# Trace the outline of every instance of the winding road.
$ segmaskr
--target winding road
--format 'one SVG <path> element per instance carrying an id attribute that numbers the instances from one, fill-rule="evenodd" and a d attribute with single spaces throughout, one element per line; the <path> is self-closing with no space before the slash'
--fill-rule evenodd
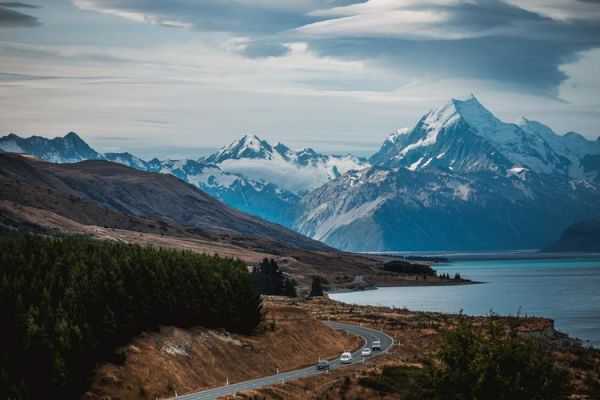
<path id="1" fill-rule="evenodd" d="M 200 400 L 215 399 L 222 396 L 229 395 L 248 390 L 258 389 L 259 388 L 292 380 L 316 375 L 326 373 L 326 371 L 321 371 L 316 369 L 316 365 L 309 367 L 268 376 L 232 384 L 225 386 L 206 390 L 184 395 L 178 396 L 177 399 L 193 400 Z M 379 340 L 381 344 L 381 351 L 375 351 L 371 357 L 375 357 L 386 352 L 394 343 L 394 339 L 385 333 L 369 328 L 330 321 L 322 321 L 327 325 L 332 328 L 346 331 L 362 337 L 365 341 L 365 345 L 370 347 L 373 342 Z M 330 369 L 336 369 L 344 366 L 358 363 L 364 361 L 360 353 L 362 348 L 352 354 L 352 364 L 340 364 L 339 357 L 330 361 Z"/>

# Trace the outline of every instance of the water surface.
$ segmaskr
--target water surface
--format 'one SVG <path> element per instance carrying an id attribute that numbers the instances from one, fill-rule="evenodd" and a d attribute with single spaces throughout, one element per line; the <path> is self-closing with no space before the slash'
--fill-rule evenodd
<path id="1" fill-rule="evenodd" d="M 452 277 L 456 271 L 466 278 L 486 283 L 473 285 L 380 288 L 376 290 L 357 292 L 329 294 L 332 298 L 348 303 L 364 305 L 378 305 L 408 308 L 412 310 L 457 313 L 462 309 L 464 313 L 471 315 L 488 315 L 490 310 L 503 315 L 515 315 L 520 309 L 521 315 L 531 315 L 548 317 L 554 319 L 556 328 L 574 337 L 582 339 L 584 343 L 600 347 L 600 259 L 572 259 L 547 260 L 465 261 L 454 262 L 447 266 L 434 268 L 440 273 L 448 272 Z"/>

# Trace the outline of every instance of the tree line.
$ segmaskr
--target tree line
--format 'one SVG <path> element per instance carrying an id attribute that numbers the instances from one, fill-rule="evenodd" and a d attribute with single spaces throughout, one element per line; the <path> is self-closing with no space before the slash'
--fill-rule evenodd
<path id="1" fill-rule="evenodd" d="M 155 330 L 161 325 L 221 327 L 244 333 L 252 332 L 262 319 L 261 301 L 244 264 L 238 260 L 198 254 L 187 251 L 175 251 L 73 237 L 49 238 L 32 235 L 0 238 L 0 370 L 0 398 L 12 399 L 77 398 L 87 387 L 91 371 L 98 362 L 123 359 L 114 351 L 142 331 Z"/>

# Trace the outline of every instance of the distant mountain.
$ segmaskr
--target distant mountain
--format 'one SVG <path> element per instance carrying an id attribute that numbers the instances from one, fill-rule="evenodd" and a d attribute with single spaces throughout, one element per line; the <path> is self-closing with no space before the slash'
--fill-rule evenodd
<path id="1" fill-rule="evenodd" d="M 348 170 L 364 168 L 368 164 L 351 155 L 344 156 L 322 155 L 311 149 L 305 149 L 295 152 L 280 143 L 273 146 L 259 137 L 246 135 L 226 146 L 214 154 L 195 160 L 165 160 L 153 159 L 147 162 L 128 152 L 100 154 L 92 149 L 73 132 L 62 138 L 47 139 L 39 137 L 25 139 L 13 134 L 0 138 L 0 151 L 27 153 L 48 161 L 60 163 L 69 163 L 92 159 L 103 159 L 129 166 L 138 170 L 170 174 L 201 189 L 232 207 L 270 221 L 289 226 L 293 223 L 291 210 L 303 194 L 329 180 L 339 177 Z"/>
<path id="2" fill-rule="evenodd" d="M 591 142 L 576 134 L 560 136 L 541 124 L 522 119 L 516 124 L 503 123 L 484 107 L 471 95 L 465 100 L 454 100 L 422 117 L 414 128 L 398 130 L 386 140 L 380 150 L 370 160 L 373 166 L 358 172 L 351 172 L 312 191 L 298 203 L 295 224 L 296 230 L 340 249 L 370 251 L 393 250 L 484 250 L 542 248 L 566 226 L 580 219 L 600 216 L 600 192 L 597 184 L 598 170 L 594 161 L 600 150 L 598 141 Z"/>
<path id="3" fill-rule="evenodd" d="M 53 139 L 49 139 L 38 136 L 34 136 L 27 138 L 22 138 L 13 133 L 0 138 L 0 149 L 6 152 L 27 153 L 45 160 L 58 163 L 72 163 L 92 159 L 103 159 L 103 156 L 95 151 L 74 132 L 70 132 L 62 138 L 58 137 Z"/>
<path id="4" fill-rule="evenodd" d="M 64 162 L 86 158 L 102 158 L 141 170 L 176 176 L 237 209 L 283 225 L 340 249 L 356 251 L 411 250 L 485 250 L 542 248 L 559 236 L 562 230 L 577 221 L 600 217 L 600 140 L 591 141 L 574 132 L 559 135 L 541 123 L 522 117 L 515 123 L 500 121 L 473 96 L 462 99 L 453 99 L 423 116 L 414 127 L 399 129 L 386 139 L 379 150 L 368 161 L 352 156 L 323 155 L 309 148 L 295 151 L 280 142 L 274 145 L 257 136 L 246 135 L 208 156 L 193 160 L 142 160 L 129 153 L 98 154 L 73 134 L 51 140 L 39 138 L 23 139 L 13 134 L 0 139 L 0 150 L 26 152 L 45 160 Z"/>
<path id="5" fill-rule="evenodd" d="M 302 195 L 330 180 L 335 179 L 352 170 L 359 170 L 368 166 L 367 162 L 351 155 L 341 156 L 320 154 L 309 148 L 293 151 L 288 147 L 280 143 L 273 145 L 256 136 L 246 135 L 224 147 L 217 152 L 199 160 L 202 162 L 216 164 L 222 170 L 226 172 L 240 175 L 253 180 L 271 183 L 281 189 L 298 195 Z"/>
<path id="6" fill-rule="evenodd" d="M 129 215 L 133 218 L 137 217 L 156 218 L 164 220 L 167 227 L 169 221 L 204 231 L 270 240 L 304 249 L 317 250 L 329 250 L 327 246 L 283 227 L 246 214 L 229 207 L 193 186 L 170 175 L 139 171 L 116 163 L 103 160 L 92 160 L 71 164 L 58 164 L 41 161 L 9 153 L 1 153 L 0 158 L 0 183 L 26 185 L 34 190 L 28 197 L 50 196 L 54 192 L 92 203 L 121 215 Z M 36 200 L 39 207 L 52 207 L 44 202 Z M 18 198 L 6 198 L 12 201 L 24 201 L 25 195 Z M 61 215 L 65 210 L 57 210 Z"/>
<path id="7" fill-rule="evenodd" d="M 104 157 L 106 160 L 129 166 L 129 167 L 141 170 L 149 170 L 150 164 L 143 160 L 127 152 L 122 153 L 105 153 Z"/>
<path id="8" fill-rule="evenodd" d="M 596 252 L 600 253 L 600 220 L 590 220 L 577 223 L 564 230 L 559 240 L 554 243 L 545 250 L 553 252 Z"/>

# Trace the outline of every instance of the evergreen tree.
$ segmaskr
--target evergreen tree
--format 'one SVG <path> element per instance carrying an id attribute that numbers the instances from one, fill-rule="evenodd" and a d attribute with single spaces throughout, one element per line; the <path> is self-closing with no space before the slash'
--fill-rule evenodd
<path id="1" fill-rule="evenodd" d="M 291 280 L 283 275 L 279 268 L 279 266 L 275 260 L 266 258 L 257 266 L 253 267 L 252 272 L 252 278 L 257 291 L 261 294 L 270 295 L 280 295 L 292 297 L 296 297 L 295 283 Z"/>
<path id="2" fill-rule="evenodd" d="M 108 360 L 118 360 L 115 350 L 143 331 L 156 329 L 161 325 L 221 327 L 250 334 L 262 319 L 261 302 L 244 264 L 239 260 L 197 254 L 187 251 L 173 251 L 72 237 L 56 239 L 28 235 L 0 239 L 0 326 L 2 330 L 0 345 L 0 398 L 21 399 L 46 398 L 77 398 L 87 386 L 89 375 L 96 364 Z"/>
<path id="3" fill-rule="evenodd" d="M 324 293 L 320 276 L 316 276 L 312 279 L 310 295 L 311 297 L 324 296 Z"/>

